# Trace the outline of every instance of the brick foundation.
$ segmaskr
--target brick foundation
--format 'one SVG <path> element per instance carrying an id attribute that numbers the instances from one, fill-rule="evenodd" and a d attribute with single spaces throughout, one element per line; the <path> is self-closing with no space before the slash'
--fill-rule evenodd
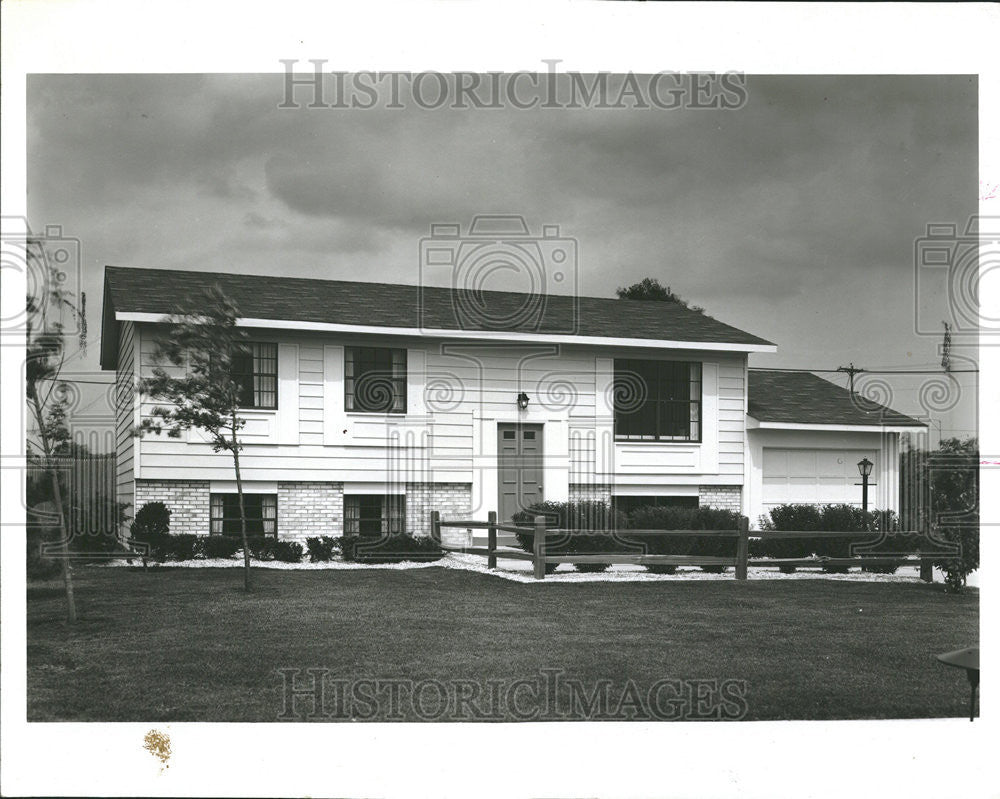
<path id="1" fill-rule="evenodd" d="M 472 499 L 472 485 L 467 483 L 407 483 L 406 488 L 406 529 L 408 534 L 415 536 L 430 536 L 430 511 L 437 510 L 444 519 L 468 519 L 471 513 Z M 465 531 L 446 528 L 442 530 L 442 539 L 452 544 L 456 536 L 465 541 Z"/>
<path id="2" fill-rule="evenodd" d="M 210 481 L 192 480 L 157 480 L 137 479 L 135 483 L 135 511 L 150 502 L 163 502 L 171 512 L 170 521 L 170 533 L 177 534 L 208 535 L 210 528 L 209 518 L 210 508 Z"/>
<path id="3" fill-rule="evenodd" d="M 305 546 L 306 538 L 324 536 L 339 536 L 343 534 L 343 512 L 344 500 L 343 483 L 337 482 L 279 482 L 277 500 L 278 537 L 282 540 L 297 540 Z"/>
<path id="4" fill-rule="evenodd" d="M 588 501 L 598 501 L 610 504 L 612 496 L 611 486 L 607 485 L 593 484 L 569 484 L 569 501 L 573 502 Z"/>
<path id="5" fill-rule="evenodd" d="M 700 485 L 699 490 L 699 506 L 733 511 L 738 513 L 742 512 L 742 490 L 740 486 L 720 485 Z"/>

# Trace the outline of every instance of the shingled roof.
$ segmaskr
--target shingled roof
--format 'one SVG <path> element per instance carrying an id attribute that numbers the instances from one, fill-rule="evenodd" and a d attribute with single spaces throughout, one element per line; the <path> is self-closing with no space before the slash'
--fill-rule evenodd
<path id="1" fill-rule="evenodd" d="M 749 415 L 761 422 L 843 425 L 924 426 L 926 424 L 887 407 L 862 398 L 846 389 L 811 373 L 753 369 L 749 371 L 748 397 Z"/>
<path id="2" fill-rule="evenodd" d="M 190 271 L 127 268 L 108 266 L 105 270 L 105 325 L 114 322 L 114 312 L 166 314 L 174 312 L 186 297 L 193 297 L 216 284 L 236 303 L 243 318 L 256 319 L 482 333 L 492 331 L 691 342 L 696 343 L 773 346 L 770 342 L 674 303 L 489 291 L 481 292 L 409 285 Z"/>

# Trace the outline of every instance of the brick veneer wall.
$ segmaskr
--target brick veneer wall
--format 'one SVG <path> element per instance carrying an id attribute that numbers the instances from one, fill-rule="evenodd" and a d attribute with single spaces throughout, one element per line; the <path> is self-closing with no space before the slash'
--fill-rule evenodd
<path id="1" fill-rule="evenodd" d="M 158 501 L 164 503 L 170 511 L 170 533 L 175 534 L 184 534 L 207 535 L 210 530 L 210 486 L 209 481 L 199 480 L 159 480 L 137 479 L 135 483 L 135 511 L 150 502 Z"/>
<path id="2" fill-rule="evenodd" d="M 717 485 L 700 485 L 699 490 L 699 506 L 733 511 L 738 513 L 742 511 L 741 486 Z"/>
<path id="3" fill-rule="evenodd" d="M 438 510 L 444 519 L 468 518 L 471 513 L 472 499 L 472 485 L 465 483 L 407 483 L 406 488 L 406 529 L 408 534 L 415 536 L 429 536 L 431 531 L 429 520 L 431 511 Z M 448 537 L 457 535 L 465 539 L 464 531 L 445 528 L 442 532 L 442 538 L 447 541 L 452 540 Z"/>
<path id="4" fill-rule="evenodd" d="M 584 501 L 602 501 L 610 504 L 612 494 L 610 485 L 582 484 L 569 484 L 569 500 L 573 502 Z"/>
<path id="5" fill-rule="evenodd" d="M 305 545 L 306 538 L 322 536 L 339 536 L 343 534 L 344 512 L 344 499 L 343 482 L 302 481 L 298 482 L 279 482 L 277 500 L 278 537 L 282 540 L 296 540 Z"/>

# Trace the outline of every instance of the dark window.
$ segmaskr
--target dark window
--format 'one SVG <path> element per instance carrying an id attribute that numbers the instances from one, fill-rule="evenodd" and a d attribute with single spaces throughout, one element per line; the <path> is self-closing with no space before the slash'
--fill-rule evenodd
<path id="1" fill-rule="evenodd" d="M 695 508 L 699 507 L 699 500 L 697 496 L 613 496 L 612 503 L 615 510 L 628 514 L 639 508 L 646 507 L 686 507 Z"/>
<path id="2" fill-rule="evenodd" d="M 634 440 L 701 441 L 701 396 L 702 368 L 699 362 L 614 359 L 614 417 L 616 438 Z"/>
<path id="3" fill-rule="evenodd" d="M 379 537 L 383 535 L 405 533 L 405 495 L 344 495 L 344 534 Z"/>
<path id="4" fill-rule="evenodd" d="M 345 347 L 345 407 L 347 411 L 386 413 L 406 413 L 406 350 L 370 347 Z"/>
<path id="5" fill-rule="evenodd" d="M 248 535 L 260 535 L 277 536 L 277 519 L 276 515 L 277 497 L 272 494 L 244 494 L 244 509 L 246 517 Z M 238 493 L 224 494 L 212 493 L 211 498 L 210 530 L 213 535 L 241 535 L 241 526 Z"/>
<path id="6" fill-rule="evenodd" d="M 240 407 L 247 408 L 277 409 L 277 344 L 256 342 L 246 345 L 245 351 L 232 355 L 232 378 L 239 385 L 240 396 Z"/>

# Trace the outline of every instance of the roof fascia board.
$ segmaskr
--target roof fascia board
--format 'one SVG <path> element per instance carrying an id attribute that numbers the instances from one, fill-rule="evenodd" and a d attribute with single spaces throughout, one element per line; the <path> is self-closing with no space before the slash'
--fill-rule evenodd
<path id="1" fill-rule="evenodd" d="M 869 425 L 849 424 L 827 424 L 784 422 L 768 422 L 760 421 L 748 416 L 747 429 L 820 431 L 841 432 L 911 432 L 929 427 L 926 423 L 910 425 L 873 424 Z"/>
<path id="2" fill-rule="evenodd" d="M 587 344 L 602 346 L 660 348 L 719 351 L 772 353 L 778 351 L 775 344 L 725 343 L 569 335 L 520 333 L 497 331 L 471 331 L 359 325 L 250 318 L 240 318 L 237 322 L 238 326 L 290 330 L 363 334 L 375 334 L 429 338 L 475 339 L 478 335 L 488 335 L 491 340 L 569 344 Z M 139 312 L 116 312 L 116 320 L 152 323 L 166 322 L 169 317 L 163 314 Z"/>

